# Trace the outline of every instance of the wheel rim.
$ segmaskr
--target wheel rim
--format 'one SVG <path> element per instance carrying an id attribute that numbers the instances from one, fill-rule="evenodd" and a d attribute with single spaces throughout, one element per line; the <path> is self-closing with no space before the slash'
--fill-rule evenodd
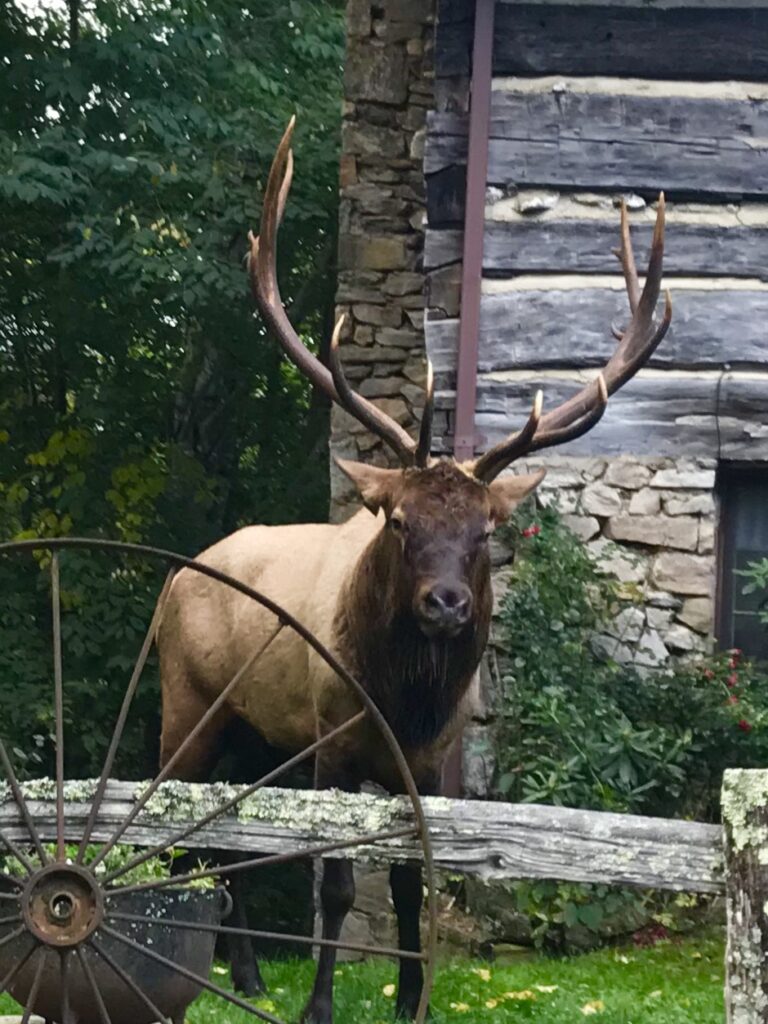
<path id="1" fill-rule="evenodd" d="M 57 983 L 63 1024 L 73 1019 L 69 1001 L 78 984 L 88 988 L 92 1013 L 105 1024 L 113 1024 L 98 970 L 103 964 L 158 1022 L 168 1018 L 115 958 L 114 951 L 120 947 L 270 1024 L 285 1024 L 282 1020 L 130 937 L 124 930 L 140 922 L 184 933 L 235 935 L 421 961 L 424 968 L 424 988 L 416 1016 L 417 1024 L 425 1021 L 433 982 L 437 927 L 436 887 L 429 834 L 420 798 L 406 759 L 388 723 L 361 684 L 300 621 L 267 596 L 225 573 L 176 553 L 151 546 L 82 538 L 60 538 L 0 544 L 0 555 L 50 552 L 50 570 L 55 742 L 55 854 L 48 852 L 5 743 L 0 737 L 0 763 L 28 843 L 0 830 L 0 846 L 19 863 L 19 874 L 0 873 L 0 929 L 0 948 L 19 949 L 19 954 L 0 980 L 0 994 L 26 975 L 28 993 L 22 1021 L 26 1024 L 50 982 L 50 951 L 56 951 L 60 964 Z M 122 894 L 163 891 L 202 878 L 221 878 L 235 873 L 370 845 L 407 836 L 419 837 L 427 892 L 427 935 L 422 954 L 404 950 L 200 922 L 141 917 L 112 909 Z M 126 863 L 105 873 L 102 864 L 171 773 L 178 758 L 225 702 L 243 677 L 285 628 L 294 631 L 321 657 L 359 701 L 362 710 L 254 782 L 163 842 L 134 854 Z M 125 818 L 87 864 L 86 858 L 131 707 L 152 648 L 154 635 L 175 574 L 182 568 L 197 572 L 235 590 L 270 611 L 278 621 L 270 636 L 244 663 L 172 757 L 137 800 Z M 150 879 L 132 885 L 118 884 L 121 877 L 172 845 L 188 839 L 256 793 L 366 719 L 373 723 L 394 761 L 413 810 L 413 827 L 368 834 L 343 843 L 327 844 L 195 871 L 173 878 Z M 73 864 L 66 856 L 65 746 L 61 584 L 62 552 L 74 550 L 135 557 L 167 565 L 168 571 L 127 686 Z"/>

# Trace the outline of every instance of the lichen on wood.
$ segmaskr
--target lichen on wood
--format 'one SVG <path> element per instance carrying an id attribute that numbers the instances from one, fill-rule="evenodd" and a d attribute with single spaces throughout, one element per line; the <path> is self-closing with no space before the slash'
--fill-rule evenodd
<path id="1" fill-rule="evenodd" d="M 726 958 L 726 1010 L 728 1024 L 768 1024 L 768 856 L 768 771 L 739 769 L 726 772 L 722 792 L 722 807 L 725 841 L 728 938 Z"/>

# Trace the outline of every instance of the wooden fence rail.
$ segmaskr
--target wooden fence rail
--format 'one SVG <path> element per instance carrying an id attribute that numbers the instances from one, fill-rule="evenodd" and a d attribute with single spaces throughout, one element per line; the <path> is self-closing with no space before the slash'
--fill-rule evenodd
<path id="1" fill-rule="evenodd" d="M 423 800 L 437 867 L 491 879 L 556 879 L 726 895 L 728 930 L 726 1004 L 728 1024 L 768 1024 L 768 811 L 768 771 L 733 770 L 726 773 L 723 791 L 723 827 L 701 823 L 539 806 L 427 798 Z M 394 832 L 413 823 L 413 814 L 406 799 L 340 793 L 264 789 L 243 800 L 235 813 L 222 816 L 183 841 L 184 848 L 214 848 L 244 853 L 298 853 L 310 847 L 347 841 L 370 834 Z M 242 786 L 168 783 L 161 787 L 122 838 L 127 845 L 146 846 L 160 844 L 234 796 Z M 94 841 L 105 841 L 128 814 L 145 785 L 140 783 L 111 782 L 93 834 Z M 65 789 L 67 838 L 74 842 L 81 837 L 95 789 L 95 782 L 68 782 Z M 46 779 L 23 785 L 35 820 L 46 842 L 55 839 L 54 785 Z M 418 840 L 402 837 L 350 850 L 356 859 L 392 862 L 420 855 Z M 7 788 L 0 787 L 0 829 L 19 842 L 29 838 Z"/>

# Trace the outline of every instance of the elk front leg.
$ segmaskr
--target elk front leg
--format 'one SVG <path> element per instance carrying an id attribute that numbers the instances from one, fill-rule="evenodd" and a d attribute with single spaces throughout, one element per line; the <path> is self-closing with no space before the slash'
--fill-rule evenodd
<path id="1" fill-rule="evenodd" d="M 423 902 L 422 864 L 416 861 L 393 865 L 390 870 L 390 884 L 394 908 L 397 916 L 399 948 L 409 952 L 421 952 L 421 913 Z M 396 1016 L 410 1020 L 415 1018 L 421 1000 L 424 980 L 422 961 L 401 958 L 399 968 L 398 989 L 396 1003 Z M 436 777 L 418 784 L 419 795 L 435 795 L 439 790 L 439 781 Z"/>
<path id="2" fill-rule="evenodd" d="M 346 915 L 354 904 L 355 887 L 352 861 L 347 860 L 325 860 L 323 867 L 323 875 L 320 894 L 322 914 L 322 938 L 338 942 Z M 321 948 L 313 991 L 301 1019 L 306 1024 L 333 1024 L 333 991 L 336 950 L 325 946 Z"/>

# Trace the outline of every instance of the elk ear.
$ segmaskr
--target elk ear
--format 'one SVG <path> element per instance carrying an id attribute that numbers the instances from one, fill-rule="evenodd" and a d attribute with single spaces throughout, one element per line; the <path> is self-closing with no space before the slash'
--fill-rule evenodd
<path id="1" fill-rule="evenodd" d="M 334 460 L 343 473 L 350 479 L 357 489 L 366 507 L 375 515 L 383 508 L 387 514 L 392 508 L 394 490 L 402 475 L 401 471 L 377 467 L 354 461 L 341 459 L 335 457 Z"/>
<path id="2" fill-rule="evenodd" d="M 514 510 L 540 483 L 546 474 L 546 469 L 541 469 L 536 474 L 518 476 L 510 475 L 495 479 L 488 487 L 491 505 L 491 518 L 495 525 L 500 525 L 505 522 Z"/>

